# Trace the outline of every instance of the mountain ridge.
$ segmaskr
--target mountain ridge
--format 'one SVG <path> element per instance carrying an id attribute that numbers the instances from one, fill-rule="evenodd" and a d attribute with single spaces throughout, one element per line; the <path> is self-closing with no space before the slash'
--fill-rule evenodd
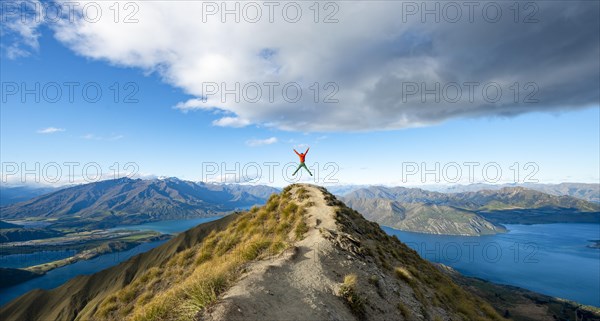
<path id="1" fill-rule="evenodd" d="M 515 187 L 504 187 L 498 190 L 492 190 L 486 189 L 473 192 L 445 193 L 430 191 L 419 188 L 372 186 L 371 187 L 355 190 L 343 196 L 347 199 L 352 198 L 379 198 L 395 200 L 406 203 L 417 202 L 450 205 L 472 210 L 479 210 L 485 207 L 492 200 L 498 200 L 514 203 L 517 199 L 524 206 L 528 208 L 544 206 L 554 206 L 558 208 L 577 208 L 583 211 L 599 211 L 600 205 L 566 195 L 556 196 L 519 186 Z"/>
<path id="2" fill-rule="evenodd" d="M 600 204 L 590 202 L 565 195 L 557 196 L 521 187 L 505 187 L 498 190 L 482 190 L 474 192 L 444 193 L 415 188 L 372 186 L 353 191 L 341 197 L 348 205 L 364 214 L 367 218 L 387 226 L 406 231 L 436 234 L 463 235 L 481 235 L 501 233 L 506 231 L 502 224 L 566 223 L 570 222 L 587 223 L 600 223 Z"/>
<path id="3" fill-rule="evenodd" d="M 396 201 L 379 198 L 368 199 L 342 198 L 346 204 L 352 208 L 357 210 L 364 214 L 366 218 L 382 225 L 405 231 L 433 234 L 458 235 L 484 235 L 502 233 L 507 231 L 504 227 L 490 222 L 476 213 L 451 206 L 421 203 L 403 203 Z"/>
<path id="4" fill-rule="evenodd" d="M 373 320 L 505 320 L 488 302 L 465 287 L 458 286 L 443 269 L 423 259 L 396 238 L 388 235 L 375 223 L 367 221 L 357 212 L 347 207 L 324 189 L 310 185 L 296 184 L 271 197 L 265 205 L 192 228 L 159 247 L 134 257 L 116 266 L 92 275 L 77 277 L 54 290 L 34 290 L 0 308 L 0 314 L 4 319 L 33 320 L 51 319 L 56 320 L 277 320 L 290 319 Z M 575 309 L 568 304 L 564 313 L 571 313 Z M 518 317 L 520 310 L 515 308 L 512 313 Z M 550 309 L 544 316 L 551 318 Z"/>
<path id="5" fill-rule="evenodd" d="M 58 219 L 54 226 L 65 227 L 73 227 L 84 221 L 88 224 L 87 228 L 103 228 L 121 224 L 134 224 L 162 220 L 212 216 L 222 214 L 240 208 L 263 203 L 271 193 L 277 192 L 277 189 L 265 186 L 237 186 L 206 184 L 180 180 L 175 178 L 149 180 L 122 178 L 69 187 L 22 202 L 1 207 L 3 219 L 27 218 Z"/>
<path id="6" fill-rule="evenodd" d="M 459 184 L 455 185 L 423 185 L 408 187 L 411 188 L 418 188 L 427 191 L 449 194 L 468 192 L 475 192 L 483 190 L 498 190 L 507 187 L 521 187 L 534 190 L 548 194 L 558 196 L 571 196 L 580 199 L 596 203 L 600 203 L 600 184 L 567 182 L 553 184 L 545 183 L 502 184 L 494 184 L 476 183 L 464 185 Z M 357 190 L 374 186 L 392 187 L 394 186 L 372 185 L 334 185 L 327 187 L 332 193 L 343 197 L 352 192 Z"/>

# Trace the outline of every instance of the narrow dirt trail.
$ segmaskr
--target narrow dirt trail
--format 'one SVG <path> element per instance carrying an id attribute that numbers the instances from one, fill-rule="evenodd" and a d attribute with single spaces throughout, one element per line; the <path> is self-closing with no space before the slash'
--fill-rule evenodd
<path id="1" fill-rule="evenodd" d="M 230 289 L 222 297 L 219 302 L 203 315 L 202 320 L 352 320 L 356 320 L 343 301 L 335 295 L 343 278 L 346 268 L 341 264 L 339 251 L 335 250 L 331 242 L 323 237 L 318 229 L 322 228 L 336 231 L 336 226 L 334 208 L 328 205 L 321 190 L 311 185 L 298 185 L 293 188 L 304 187 L 309 193 L 309 197 L 303 201 L 295 200 L 302 205 L 311 202 L 315 204 L 307 208 L 307 220 L 308 230 L 304 239 L 298 242 L 279 257 L 252 263 L 248 268 L 248 272 Z"/>

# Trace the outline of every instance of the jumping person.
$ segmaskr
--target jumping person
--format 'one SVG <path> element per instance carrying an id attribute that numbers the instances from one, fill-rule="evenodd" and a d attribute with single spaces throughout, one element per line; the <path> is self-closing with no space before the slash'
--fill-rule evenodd
<path id="1" fill-rule="evenodd" d="M 307 170 L 311 177 L 312 176 L 313 176 L 309 169 L 308 168 L 305 164 L 305 158 L 310 148 L 310 147 L 303 153 L 297 153 L 299 152 L 294 149 L 294 151 L 298 156 L 300 160 L 300 163 L 298 167 L 294 173 L 292 174 L 294 175 L 303 167 Z"/>

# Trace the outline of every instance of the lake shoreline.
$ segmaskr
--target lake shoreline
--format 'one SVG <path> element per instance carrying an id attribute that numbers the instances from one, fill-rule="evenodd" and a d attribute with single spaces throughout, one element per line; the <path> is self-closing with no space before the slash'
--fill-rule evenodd
<path id="1" fill-rule="evenodd" d="M 149 240 L 138 244 L 129 249 L 116 250 L 98 254 L 83 260 L 77 260 L 61 266 L 50 269 L 45 273 L 21 283 L 11 285 L 10 287 L 0 288 L 0 307 L 13 299 L 37 288 L 47 289 L 51 289 L 61 285 L 78 275 L 95 273 L 116 265 L 134 256 L 148 251 L 163 244 L 175 234 L 182 232 L 203 223 L 212 221 L 222 217 L 211 217 L 209 218 L 199 218 L 183 220 L 172 220 L 155 222 L 136 225 L 117 227 L 116 229 L 123 231 L 129 231 L 129 235 L 137 235 L 148 234 L 151 230 L 158 238 L 158 240 Z M 156 230 L 148 228 L 148 225 L 157 226 Z M 52 260 L 44 264 L 52 264 Z M 25 270 L 25 268 L 18 268 L 18 270 Z M 13 257 L 14 261 L 19 258 Z M 0 262 L 7 265 L 7 262 Z"/>
<path id="2" fill-rule="evenodd" d="M 478 237 L 429 234 L 401 231 L 386 227 L 382 228 L 390 235 L 394 235 L 418 253 L 421 257 L 435 263 L 440 263 L 451 267 L 467 277 L 475 277 L 494 283 L 519 287 L 527 290 L 600 308 L 600 276 L 597 272 L 600 268 L 600 250 L 587 247 L 589 240 L 600 239 L 598 225 L 591 223 L 554 223 L 533 225 L 513 224 L 506 224 L 509 233 L 482 236 Z"/>
<path id="3" fill-rule="evenodd" d="M 167 240 L 173 236 L 169 234 L 153 234 L 147 237 L 141 237 L 136 239 L 128 240 L 108 241 L 90 249 L 84 250 L 79 252 L 75 252 L 74 255 L 61 259 L 30 266 L 18 268 L 10 268 L 0 267 L 0 288 L 5 288 L 17 285 L 30 280 L 34 278 L 43 276 L 50 271 L 85 260 L 90 260 L 103 255 L 126 251 L 145 243 Z M 59 246 L 54 251 L 67 251 Z"/>

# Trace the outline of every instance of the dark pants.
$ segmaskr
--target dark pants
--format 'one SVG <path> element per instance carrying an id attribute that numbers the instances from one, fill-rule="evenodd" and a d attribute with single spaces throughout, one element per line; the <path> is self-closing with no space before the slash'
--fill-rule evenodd
<path id="1" fill-rule="evenodd" d="M 295 174 L 303 167 L 307 170 L 311 177 L 312 176 L 313 176 L 309 169 L 308 168 L 303 161 L 302 163 L 300 163 L 298 167 L 294 173 L 293 174 L 293 175 L 297 175 Z"/>

